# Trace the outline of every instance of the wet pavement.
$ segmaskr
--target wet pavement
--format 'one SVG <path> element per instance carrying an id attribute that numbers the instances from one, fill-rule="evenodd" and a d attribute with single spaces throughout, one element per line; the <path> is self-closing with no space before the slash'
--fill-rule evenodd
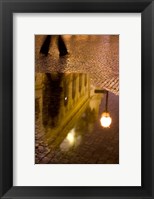
<path id="1" fill-rule="evenodd" d="M 105 35 L 101 36 L 75 35 L 71 36 L 67 35 L 62 36 L 69 52 L 69 56 L 59 57 L 59 54 L 56 41 L 56 35 L 52 38 L 49 50 L 49 54 L 46 56 L 39 53 L 43 42 L 46 37 L 42 35 L 35 38 L 35 101 L 35 163 L 38 164 L 119 164 L 119 36 L 109 36 Z M 101 116 L 105 109 L 106 105 L 106 101 L 108 101 L 108 111 L 112 119 L 112 122 L 109 128 L 102 127 L 100 121 Z M 108 100 L 104 91 L 108 91 Z"/>
<path id="2" fill-rule="evenodd" d="M 89 73 L 92 81 L 93 85 L 97 87 L 104 88 L 118 95 L 119 93 L 119 36 L 117 35 L 64 35 L 63 38 L 69 52 L 69 55 L 64 57 L 59 57 L 59 54 L 55 36 L 52 38 L 49 50 L 49 56 L 40 55 L 40 49 L 45 38 L 45 36 L 37 35 L 35 38 L 35 68 L 36 72 L 44 72 L 42 73 L 51 72 L 62 72 L 66 73 L 70 72 L 75 73 Z"/>
<path id="3" fill-rule="evenodd" d="M 36 111 L 35 152 L 35 163 L 42 164 L 115 164 L 119 164 L 119 96 L 109 92 L 108 97 L 108 110 L 112 119 L 112 122 L 109 128 L 102 127 L 100 121 L 101 115 L 104 111 L 106 106 L 106 93 L 102 90 L 93 86 L 90 81 L 87 74 L 65 74 L 53 73 L 43 74 L 44 87 L 37 87 L 36 94 Z M 76 83 L 73 89 L 74 79 Z"/>

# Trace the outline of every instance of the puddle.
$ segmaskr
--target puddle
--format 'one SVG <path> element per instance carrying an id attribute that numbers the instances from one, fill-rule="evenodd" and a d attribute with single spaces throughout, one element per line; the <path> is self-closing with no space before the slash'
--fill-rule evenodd
<path id="1" fill-rule="evenodd" d="M 35 163 L 42 164 L 46 163 L 51 164 L 119 164 L 119 96 L 100 88 L 93 87 L 88 74 L 78 73 L 36 73 L 35 82 L 35 130 L 36 128 L 35 137 Z M 110 126 L 106 128 L 102 126 L 100 121 L 103 112 L 107 112 L 110 118 L 105 124 Z"/>

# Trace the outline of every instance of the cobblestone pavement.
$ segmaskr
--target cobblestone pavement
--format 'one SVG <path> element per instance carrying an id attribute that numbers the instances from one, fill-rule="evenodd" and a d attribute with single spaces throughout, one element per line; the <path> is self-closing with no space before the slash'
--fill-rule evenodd
<path id="1" fill-rule="evenodd" d="M 83 118 L 80 122 L 81 127 L 75 138 L 77 143 L 73 145 L 67 145 L 64 140 L 60 145 L 53 145 L 55 144 L 48 145 L 45 140 L 41 139 L 41 128 L 39 120 L 36 123 L 36 138 L 35 163 L 40 164 L 119 164 L 119 97 L 109 92 L 109 108 L 110 114 L 112 118 L 112 123 L 110 128 L 102 128 L 99 121 L 100 116 L 105 106 L 105 100 L 101 101 L 99 113 L 95 121 L 93 123 L 93 116 L 89 117 L 88 121 Z"/>
<path id="2" fill-rule="evenodd" d="M 44 36 L 37 35 L 35 39 L 35 49 L 36 47 L 35 56 L 35 62 L 36 72 L 66 72 L 85 73 L 89 73 L 94 86 L 108 90 L 118 95 L 119 93 L 119 36 L 115 35 L 111 36 L 105 35 L 93 36 L 83 35 L 72 35 L 74 36 L 64 35 L 63 37 L 65 41 L 67 48 L 69 52 L 69 56 L 59 57 L 58 49 L 56 42 L 56 37 L 52 39 L 48 56 L 40 55 L 39 51 L 42 44 L 44 40 Z"/>
<path id="3" fill-rule="evenodd" d="M 106 129 L 101 127 L 99 119 L 105 107 L 105 100 L 102 99 L 99 108 L 99 112 L 95 121 L 93 120 L 94 116 L 89 116 L 88 123 L 87 124 L 83 113 L 80 124 L 83 130 L 77 133 L 75 138 L 76 140 L 75 144 L 71 145 L 69 149 L 67 147 L 67 142 L 65 139 L 60 145 L 48 144 L 43 137 L 44 133 L 44 129 L 41 124 L 39 114 L 36 110 L 35 143 L 35 163 L 38 164 L 118 164 L 119 162 L 119 90 L 119 36 L 109 36 L 105 35 L 101 36 L 90 36 L 86 35 L 78 36 L 75 35 L 71 36 L 67 35 L 63 36 L 70 56 L 60 57 L 56 43 L 56 37 L 52 40 L 48 56 L 41 55 L 39 51 L 45 36 L 37 36 L 35 39 L 35 46 L 36 50 L 35 55 L 35 71 L 41 73 L 61 72 L 62 73 L 89 73 L 93 85 L 97 88 L 109 90 L 109 109 L 112 119 L 111 127 Z"/>

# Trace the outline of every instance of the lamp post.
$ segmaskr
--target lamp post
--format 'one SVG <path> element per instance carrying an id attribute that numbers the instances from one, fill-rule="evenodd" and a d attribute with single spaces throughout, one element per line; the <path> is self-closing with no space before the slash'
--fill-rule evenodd
<path id="1" fill-rule="evenodd" d="M 101 125 L 101 126 L 105 128 L 109 128 L 111 124 L 112 120 L 112 118 L 111 118 L 109 113 L 108 110 L 108 90 L 106 93 L 106 99 L 105 110 L 102 114 L 100 119 Z"/>

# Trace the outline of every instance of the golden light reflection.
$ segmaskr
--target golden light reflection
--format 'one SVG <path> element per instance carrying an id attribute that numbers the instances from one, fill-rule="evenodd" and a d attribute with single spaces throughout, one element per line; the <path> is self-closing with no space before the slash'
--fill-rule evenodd
<path id="1" fill-rule="evenodd" d="M 109 112 L 103 112 L 100 120 L 101 124 L 102 127 L 106 128 L 110 127 L 112 121 L 112 117 L 111 119 Z"/>
<path id="2" fill-rule="evenodd" d="M 68 134 L 66 138 L 69 142 L 71 144 L 73 144 L 75 140 L 75 132 L 73 128 Z"/>
<path id="3" fill-rule="evenodd" d="M 60 149 L 63 151 L 67 151 L 72 147 L 76 147 L 80 144 L 81 140 L 81 136 L 79 135 L 77 135 L 76 131 L 75 133 L 75 128 L 73 128 L 67 135 L 66 137 L 60 145 Z"/>

